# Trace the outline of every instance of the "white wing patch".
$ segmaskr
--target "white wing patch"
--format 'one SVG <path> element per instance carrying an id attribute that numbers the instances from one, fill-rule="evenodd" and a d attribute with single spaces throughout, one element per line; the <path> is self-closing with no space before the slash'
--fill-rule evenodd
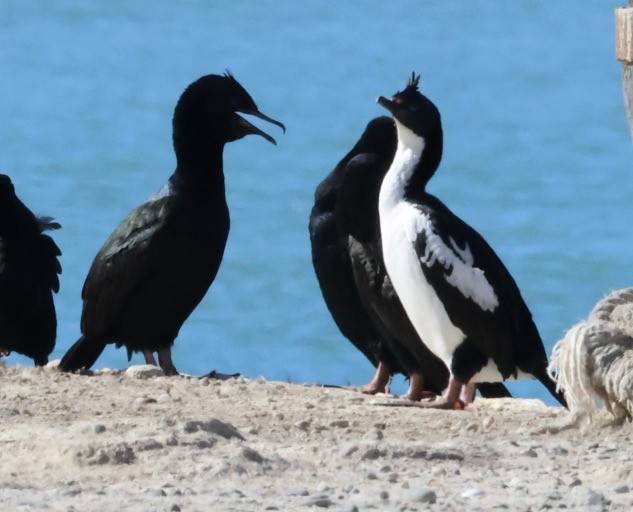
<path id="1" fill-rule="evenodd" d="M 471 299 L 485 311 L 493 311 L 499 306 L 499 300 L 493 288 L 487 280 L 483 270 L 474 266 L 474 258 L 468 244 L 462 249 L 458 245 L 453 238 L 449 236 L 450 247 L 448 247 L 437 233 L 428 215 L 417 212 L 415 222 L 411 224 L 407 236 L 412 243 L 420 236 L 424 236 L 426 241 L 424 255 L 420 257 L 420 261 L 429 268 L 438 262 L 450 273 L 445 278 L 448 283 L 459 290 L 465 297 Z"/>

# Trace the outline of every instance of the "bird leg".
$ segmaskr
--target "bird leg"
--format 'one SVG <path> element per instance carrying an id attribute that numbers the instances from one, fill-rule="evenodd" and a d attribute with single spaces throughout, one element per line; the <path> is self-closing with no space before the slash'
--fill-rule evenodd
<path id="1" fill-rule="evenodd" d="M 403 407 L 414 407 L 434 409 L 463 409 L 464 405 L 460 398 L 460 394 L 465 383 L 451 374 L 449 381 L 448 387 L 444 394 L 439 398 L 433 401 L 427 402 L 416 402 L 404 401 L 379 404 L 384 406 Z"/>
<path id="2" fill-rule="evenodd" d="M 431 399 L 437 396 L 434 394 L 424 390 L 424 378 L 421 372 L 413 372 L 409 377 L 409 387 L 406 394 L 401 397 L 402 398 L 413 401 L 419 401 L 423 399 L 431 398 Z"/>
<path id="3" fill-rule="evenodd" d="M 148 350 L 143 350 L 142 353 L 145 359 L 147 365 L 150 365 L 157 366 L 157 365 L 156 361 L 152 352 Z"/>
<path id="4" fill-rule="evenodd" d="M 369 394 L 373 395 L 379 393 L 387 393 L 391 376 L 391 371 L 388 365 L 384 362 L 380 362 L 372 379 L 369 383 L 361 387 L 360 391 L 365 394 Z"/>
<path id="5" fill-rule="evenodd" d="M 171 348 L 159 349 L 158 353 L 159 365 L 164 370 L 165 375 L 170 376 L 179 375 L 179 374 L 172 361 L 171 356 Z"/>

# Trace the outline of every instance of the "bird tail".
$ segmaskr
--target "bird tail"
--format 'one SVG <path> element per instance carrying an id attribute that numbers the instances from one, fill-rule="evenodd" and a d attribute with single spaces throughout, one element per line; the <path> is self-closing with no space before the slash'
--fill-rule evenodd
<path id="1" fill-rule="evenodd" d="M 504 384 L 499 382 L 500 383 L 479 383 L 476 385 L 477 389 L 481 394 L 485 398 L 512 398 L 512 396 Z"/>
<path id="2" fill-rule="evenodd" d="M 72 372 L 84 368 L 89 368 L 95 363 L 99 356 L 105 348 L 107 343 L 103 339 L 92 338 L 81 336 L 67 352 L 63 357 L 59 365 L 59 369 L 64 372 Z"/>

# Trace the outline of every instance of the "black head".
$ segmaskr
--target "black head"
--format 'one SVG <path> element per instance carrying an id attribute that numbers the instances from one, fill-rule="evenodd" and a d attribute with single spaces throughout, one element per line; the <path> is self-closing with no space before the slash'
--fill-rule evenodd
<path id="1" fill-rule="evenodd" d="M 11 196 L 15 195 L 15 190 L 11 180 L 9 176 L 0 173 L 0 197 L 5 197 L 7 194 Z"/>
<path id="2" fill-rule="evenodd" d="M 381 96 L 377 99 L 377 103 L 388 110 L 398 122 L 412 131 L 417 135 L 423 138 L 441 129 L 441 119 L 439 111 L 435 105 L 425 96 L 419 92 L 418 88 L 420 76 L 413 73 L 404 90 L 398 92 L 389 100 Z"/>
<path id="3" fill-rule="evenodd" d="M 240 116 L 238 112 L 254 116 L 281 127 L 286 132 L 283 124 L 262 114 L 252 98 L 228 71 L 223 75 L 205 75 L 188 86 L 180 97 L 175 109 L 173 121 L 174 143 L 177 153 L 188 148 L 197 148 L 214 143 L 221 144 L 237 140 L 249 134 L 260 135 L 270 142 L 276 144 L 273 138 Z"/>
<path id="4" fill-rule="evenodd" d="M 371 152 L 376 153 L 379 157 L 392 159 L 395 152 L 397 139 L 394 121 L 389 117 L 385 116 L 381 116 L 371 120 L 367 125 L 359 141 L 362 152 Z"/>

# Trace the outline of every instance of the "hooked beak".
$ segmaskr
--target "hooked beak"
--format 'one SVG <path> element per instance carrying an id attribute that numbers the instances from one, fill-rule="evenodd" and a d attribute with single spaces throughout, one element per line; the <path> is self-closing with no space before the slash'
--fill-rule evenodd
<path id="1" fill-rule="evenodd" d="M 397 107 L 397 104 L 390 100 L 382 96 L 381 96 L 377 98 L 376 103 L 384 108 L 393 114 Z"/>
<path id="2" fill-rule="evenodd" d="M 247 135 L 252 134 L 261 136 L 271 143 L 275 145 L 277 144 L 274 138 L 258 128 L 242 117 L 235 112 L 232 115 L 232 119 L 235 138 L 241 138 Z M 285 132 L 286 130 L 285 126 L 280 122 L 273 119 L 256 110 L 241 110 L 242 113 L 256 117 L 278 126 Z"/>

